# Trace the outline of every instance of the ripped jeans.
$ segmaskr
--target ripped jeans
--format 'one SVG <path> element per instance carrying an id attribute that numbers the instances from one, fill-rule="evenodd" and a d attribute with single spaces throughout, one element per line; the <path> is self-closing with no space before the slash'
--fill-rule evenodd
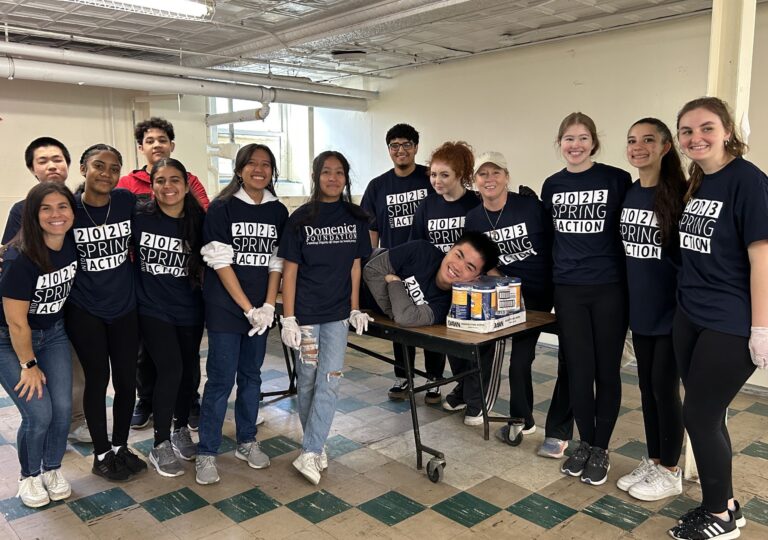
<path id="1" fill-rule="evenodd" d="M 305 452 L 321 453 L 329 433 L 335 412 L 348 335 L 348 324 L 346 320 L 301 326 L 302 337 L 299 358 L 296 368 L 298 379 L 298 411 L 304 434 L 302 447 Z"/>

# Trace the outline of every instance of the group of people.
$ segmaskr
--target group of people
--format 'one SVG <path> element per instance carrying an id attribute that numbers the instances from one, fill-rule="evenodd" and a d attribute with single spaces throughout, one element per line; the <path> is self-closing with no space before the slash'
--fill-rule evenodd
<path id="1" fill-rule="evenodd" d="M 281 339 L 298 352 L 298 410 L 303 432 L 302 450 L 292 465 L 315 485 L 329 465 L 325 445 L 334 417 L 349 328 L 362 335 L 371 319 L 365 309 L 373 309 L 408 327 L 444 323 L 450 307 L 452 285 L 488 274 L 521 277 L 526 309 L 556 311 L 560 329 L 558 372 L 539 455 L 562 459 L 576 423 L 580 439 L 560 467 L 562 472 L 594 486 L 605 483 L 610 467 L 608 448 L 621 403 L 621 359 L 626 328 L 630 327 L 637 359 L 648 455 L 616 484 L 638 500 L 659 500 L 682 492 L 681 453 L 684 428 L 688 429 L 702 484 L 702 505 L 683 516 L 669 534 L 676 539 L 736 538 L 745 522 L 731 485 L 731 449 L 725 419 L 728 405 L 755 369 L 768 363 L 768 177 L 743 157 L 745 149 L 725 104 L 715 97 L 688 102 L 677 116 L 677 146 L 691 161 L 687 181 L 672 133 L 660 119 L 642 118 L 629 127 L 626 157 L 640 177 L 592 160 L 600 145 L 594 121 L 582 112 L 564 118 L 556 136 L 566 167 L 545 180 L 540 199 L 529 187 L 510 192 L 510 169 L 503 154 L 491 150 L 477 157 L 465 142 L 446 142 L 431 154 L 427 167 L 415 164 L 420 134 L 408 124 L 396 124 L 385 136 L 393 168 L 369 183 L 359 207 L 351 202 L 349 161 L 338 151 L 321 152 L 313 162 L 310 200 L 290 215 L 275 193 L 277 161 L 268 146 L 249 143 L 236 154 L 233 179 L 210 204 L 198 180 L 172 157 L 174 128 L 160 118 L 138 124 L 135 137 L 148 166 L 120 180 L 122 156 L 104 143 L 87 148 L 79 162 L 86 183 L 76 196 L 65 185 L 70 157 L 64 145 L 52 138 L 36 139 L 26 150 L 27 167 L 40 181 L 12 211 L 3 241 L 5 262 L 0 283 L 0 381 L 22 414 L 17 443 L 21 471 L 19 497 L 34 508 L 70 496 L 71 487 L 60 471 L 68 433 L 91 438 L 94 448 L 94 474 L 123 481 L 148 467 L 126 444 L 134 410 L 138 354 L 156 372 L 137 425 L 153 415 L 155 441 L 148 460 L 163 477 L 184 474 L 183 460 L 194 460 L 198 484 L 219 482 L 216 460 L 228 398 L 235 383 L 236 457 L 257 470 L 271 465 L 257 438 L 262 366 L 279 291 L 282 295 Z M 505 356 L 505 343 L 483 350 L 482 375 L 466 377 L 443 399 L 439 384 L 446 368 L 444 355 L 423 351 L 431 384 L 424 400 L 464 414 L 466 425 L 481 424 L 483 402 L 490 409 L 498 386 L 487 382 Z M 514 447 L 535 430 L 531 370 L 538 333 L 512 340 L 509 358 L 510 417 L 517 419 L 500 429 L 496 437 Z M 408 395 L 405 372 L 416 351 L 395 349 L 397 382 L 388 393 L 394 400 Z M 192 422 L 200 379 L 199 347 L 205 327 L 208 337 L 207 380 L 199 406 L 199 421 Z M 105 396 L 110 377 L 115 391 L 111 438 L 107 430 Z M 454 375 L 468 369 L 463 360 L 447 357 Z M 193 443 L 189 426 L 199 428 L 199 443 Z M 81 400 L 86 428 L 76 412 Z M 685 401 L 680 400 L 679 381 L 685 386 Z"/>

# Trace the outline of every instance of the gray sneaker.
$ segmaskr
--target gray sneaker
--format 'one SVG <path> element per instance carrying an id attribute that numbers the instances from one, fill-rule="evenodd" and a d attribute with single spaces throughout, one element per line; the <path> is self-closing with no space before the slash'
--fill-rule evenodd
<path id="1" fill-rule="evenodd" d="M 196 455 L 197 446 L 192 440 L 190 431 L 188 427 L 184 426 L 179 429 L 174 431 L 171 436 L 171 444 L 178 457 L 184 460 L 191 461 L 195 459 Z"/>
<path id="2" fill-rule="evenodd" d="M 220 479 L 216 465 L 216 457 L 211 455 L 198 455 L 195 463 L 196 471 L 196 481 L 198 484 L 205 485 L 217 483 Z"/>
<path id="3" fill-rule="evenodd" d="M 235 457 L 243 461 L 247 461 L 249 466 L 255 469 L 263 469 L 269 467 L 270 463 L 269 456 L 261 450 L 259 442 L 254 440 L 246 443 L 239 443 L 235 451 Z"/>
<path id="4" fill-rule="evenodd" d="M 160 475 L 166 477 L 176 477 L 184 474 L 184 470 L 181 464 L 178 460 L 169 441 L 163 441 L 161 444 L 153 448 L 149 454 L 149 461 L 155 468 Z"/>

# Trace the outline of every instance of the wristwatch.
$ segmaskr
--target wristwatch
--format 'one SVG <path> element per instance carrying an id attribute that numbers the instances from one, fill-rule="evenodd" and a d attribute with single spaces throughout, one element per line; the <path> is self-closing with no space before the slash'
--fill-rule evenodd
<path id="1" fill-rule="evenodd" d="M 29 369 L 36 366 L 37 364 L 37 360 L 36 358 L 32 358 L 32 359 L 25 363 L 20 363 L 21 368 L 24 369 Z"/>

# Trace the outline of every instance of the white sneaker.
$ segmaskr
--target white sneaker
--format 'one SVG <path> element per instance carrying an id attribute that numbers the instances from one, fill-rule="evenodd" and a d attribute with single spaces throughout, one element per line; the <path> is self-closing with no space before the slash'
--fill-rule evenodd
<path id="1" fill-rule="evenodd" d="M 327 449 L 324 445 L 322 453 L 318 456 L 318 467 L 321 472 L 327 469 L 328 467 L 328 460 Z"/>
<path id="2" fill-rule="evenodd" d="M 34 477 L 28 477 L 19 479 L 19 487 L 17 495 L 21 500 L 24 505 L 32 508 L 36 508 L 44 506 L 50 503 L 50 499 L 48 493 L 43 485 L 41 475 Z"/>
<path id="3" fill-rule="evenodd" d="M 83 443 L 92 443 L 92 439 L 90 433 L 86 424 L 82 424 L 76 428 L 70 433 L 68 435 L 68 439 Z"/>
<path id="4" fill-rule="evenodd" d="M 59 468 L 55 470 L 45 471 L 40 475 L 44 486 L 47 491 L 51 501 L 56 501 L 68 498 L 71 494 L 71 485 L 64 477 Z"/>
<path id="5" fill-rule="evenodd" d="M 643 456 L 639 465 L 631 472 L 621 477 L 617 482 L 617 487 L 624 491 L 628 491 L 632 485 L 643 480 L 656 466 L 653 461 Z"/>
<path id="6" fill-rule="evenodd" d="M 681 494 L 682 492 L 682 470 L 679 466 L 674 473 L 662 466 L 658 465 L 641 481 L 636 483 L 629 488 L 629 494 L 637 499 L 645 501 L 654 501 Z"/>
<path id="7" fill-rule="evenodd" d="M 319 455 L 315 453 L 302 451 L 300 455 L 292 462 L 293 466 L 308 480 L 314 485 L 318 485 L 321 478 L 321 472 L 318 463 L 319 459 Z"/>

